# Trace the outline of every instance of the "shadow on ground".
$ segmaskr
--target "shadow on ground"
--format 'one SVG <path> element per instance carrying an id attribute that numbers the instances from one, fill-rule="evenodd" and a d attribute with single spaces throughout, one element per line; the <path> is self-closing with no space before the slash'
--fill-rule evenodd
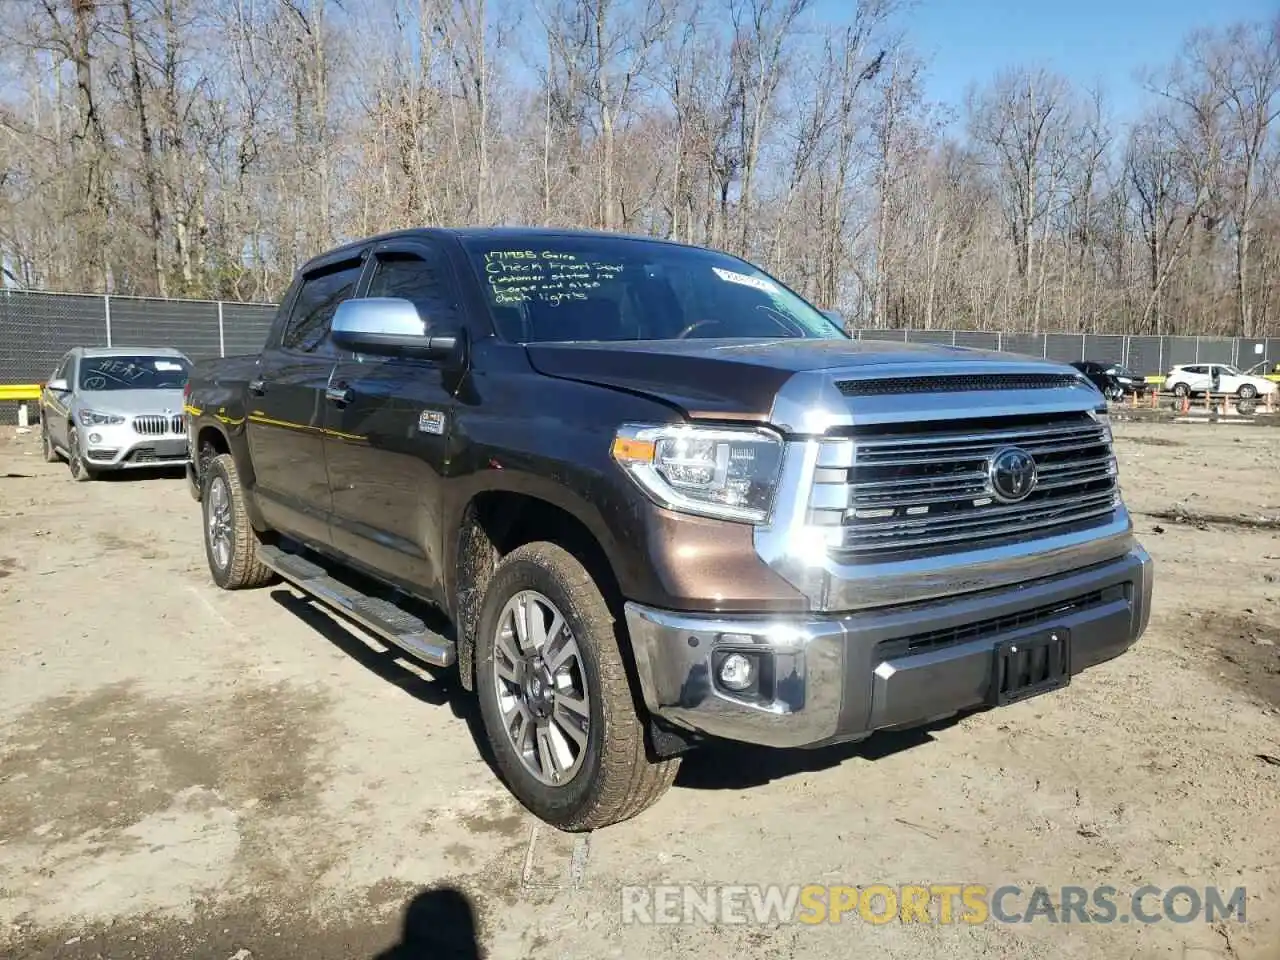
<path id="1" fill-rule="evenodd" d="M 731 742 L 723 742 L 705 747 L 686 756 L 674 783 L 678 787 L 699 790 L 744 790 L 795 775 L 823 771 L 853 759 L 873 761 L 927 744 L 933 740 L 932 733 L 952 726 L 964 717 L 960 714 L 910 729 L 876 733 L 865 740 L 813 749 L 775 749 Z"/>
<path id="2" fill-rule="evenodd" d="M 907 730 L 880 732 L 863 741 L 813 749 L 773 749 L 725 741 L 708 745 L 686 756 L 675 782 L 676 787 L 699 790 L 743 790 L 795 775 L 823 771 L 855 758 L 872 761 L 930 743 L 933 733 L 956 724 L 963 714 Z M 498 779 L 502 779 L 493 758 L 475 695 L 462 688 L 456 669 L 440 670 L 412 660 L 428 678 L 404 665 L 412 658 L 393 647 L 379 652 L 345 626 L 340 615 L 281 586 L 270 594 L 281 606 L 316 630 L 352 659 L 423 703 L 450 708 L 454 716 L 466 722 L 478 752 Z"/>
<path id="3" fill-rule="evenodd" d="M 398 649 L 390 646 L 384 651 L 377 650 L 346 627 L 338 612 L 330 613 L 326 607 L 304 598 L 283 586 L 272 590 L 271 596 L 277 603 L 328 639 L 332 644 L 362 666 L 421 702 L 434 706 L 448 706 L 455 717 L 465 722 L 481 756 L 497 776 L 497 772 L 484 728 L 476 697 L 461 686 L 456 669 L 438 669 L 414 660 Z M 422 674 L 406 666 L 408 660 L 421 669 Z"/>
<path id="4" fill-rule="evenodd" d="M 481 954 L 475 912 L 470 900 L 462 890 L 451 887 L 422 890 L 412 898 L 406 908 L 400 941 L 377 955 L 372 960 L 480 960 Z"/>
<path id="5" fill-rule="evenodd" d="M 6 930 L 0 927 L 0 956 L 35 960 L 168 960 L 181 957 L 193 960 L 443 960 L 480 960 L 485 954 L 480 945 L 478 913 L 467 894 L 450 885 L 421 889 L 410 898 L 398 919 L 383 918 L 365 914 L 340 923 L 316 924 L 303 903 L 286 910 L 262 910 L 262 904 L 196 905 L 193 917 L 182 920 L 153 916 L 131 916 L 46 930 L 35 929 L 21 922 Z"/>

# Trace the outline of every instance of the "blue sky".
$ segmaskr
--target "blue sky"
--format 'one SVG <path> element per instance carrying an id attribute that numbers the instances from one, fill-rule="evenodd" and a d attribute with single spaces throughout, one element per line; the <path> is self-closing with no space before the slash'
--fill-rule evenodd
<path id="1" fill-rule="evenodd" d="M 1100 80 L 1119 120 L 1140 112 L 1145 95 L 1133 73 L 1145 67 L 1161 67 L 1172 60 L 1186 35 L 1196 28 L 1271 18 L 1278 10 L 1274 0 L 1045 0 L 919 0 L 898 18 L 913 46 L 930 61 L 926 94 L 933 100 L 960 107 L 970 82 L 984 83 L 1002 68 L 1017 65 L 1048 66 L 1082 87 Z M 821 0 L 832 12 L 849 0 Z"/>

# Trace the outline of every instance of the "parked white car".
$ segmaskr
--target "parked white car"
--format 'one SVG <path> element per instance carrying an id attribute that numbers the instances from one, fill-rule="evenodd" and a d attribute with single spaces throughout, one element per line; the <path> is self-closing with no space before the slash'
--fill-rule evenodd
<path id="1" fill-rule="evenodd" d="M 1217 392 L 1236 395 L 1243 399 L 1249 399 L 1275 392 L 1280 385 L 1263 377 L 1243 373 L 1232 364 L 1193 364 L 1174 366 L 1166 376 L 1165 387 L 1179 397 L 1208 392 L 1215 369 L 1219 379 Z"/>

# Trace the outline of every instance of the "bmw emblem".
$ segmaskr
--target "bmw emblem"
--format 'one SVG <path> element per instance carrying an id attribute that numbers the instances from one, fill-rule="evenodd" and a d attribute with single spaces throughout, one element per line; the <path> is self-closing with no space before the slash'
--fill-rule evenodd
<path id="1" fill-rule="evenodd" d="M 1017 503 L 1027 498 L 1036 487 L 1038 476 L 1037 465 L 1031 454 L 1019 448 L 1009 447 L 998 451 L 988 460 L 988 479 L 994 497 L 1004 503 Z"/>

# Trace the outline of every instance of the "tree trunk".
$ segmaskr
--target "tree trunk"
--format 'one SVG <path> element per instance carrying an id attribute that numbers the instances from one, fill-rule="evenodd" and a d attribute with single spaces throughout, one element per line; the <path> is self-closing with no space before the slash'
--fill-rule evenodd
<path id="1" fill-rule="evenodd" d="M 102 289 L 110 290 L 111 273 L 106 252 L 106 230 L 110 215 L 110 205 L 106 182 L 106 135 L 95 97 L 90 40 L 93 10 L 93 0 L 71 0 L 74 23 L 74 46 L 72 51 L 79 99 L 84 121 L 79 137 L 89 143 L 83 150 L 82 161 L 85 178 L 84 192 L 89 206 L 90 223 L 81 240 L 84 259 L 90 271 L 99 273 Z"/>
<path id="2" fill-rule="evenodd" d="M 163 225 L 155 156 L 138 53 L 135 21 L 132 0 L 120 0 L 129 56 L 130 84 L 140 141 L 140 150 L 145 192 L 148 204 L 150 240 L 154 288 L 160 297 L 168 297 L 163 264 Z"/>

